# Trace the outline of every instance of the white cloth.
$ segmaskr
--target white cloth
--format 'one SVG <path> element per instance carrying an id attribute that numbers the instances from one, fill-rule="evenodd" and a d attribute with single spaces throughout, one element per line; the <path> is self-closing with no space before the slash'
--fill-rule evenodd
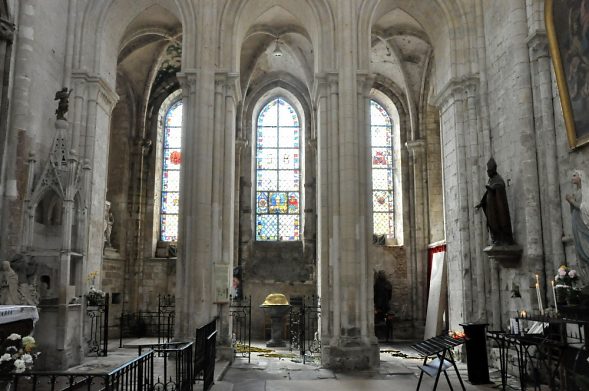
<path id="1" fill-rule="evenodd" d="M 4 324 L 27 319 L 32 319 L 34 324 L 35 324 L 39 317 L 37 309 L 35 306 L 28 306 L 20 305 L 16 306 L 12 305 L 0 305 L 0 324 Z"/>

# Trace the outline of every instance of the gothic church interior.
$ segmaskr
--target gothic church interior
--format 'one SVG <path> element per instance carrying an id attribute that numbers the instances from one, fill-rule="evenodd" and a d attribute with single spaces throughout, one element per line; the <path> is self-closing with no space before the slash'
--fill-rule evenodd
<path id="1" fill-rule="evenodd" d="M 217 318 L 219 352 L 231 347 L 232 334 L 228 308 L 233 300 L 252 300 L 252 338 L 264 340 L 269 321 L 258 307 L 270 293 L 283 293 L 289 300 L 313 297 L 321 304 L 321 321 L 318 326 L 322 366 L 344 369 L 378 367 L 379 326 L 390 313 L 398 339 L 424 339 L 433 255 L 443 250 L 447 291 L 441 299 L 440 326 L 456 331 L 461 323 L 483 322 L 504 330 L 515 313 L 549 307 L 553 300 L 551 284 L 561 264 L 578 271 L 578 287 L 589 283 L 589 236 L 584 236 L 582 191 L 589 188 L 588 124 L 583 121 L 583 109 L 589 102 L 588 57 L 582 36 L 559 52 L 545 18 L 545 0 L 4 0 L 0 5 L 0 259 L 8 262 L 19 255 L 35 266 L 24 278 L 37 287 L 39 318 L 35 330 L 42 367 L 69 368 L 90 354 L 82 341 L 87 330 L 84 298 L 91 290 L 109 293 L 112 337 L 122 313 L 136 313 L 157 307 L 160 295 L 175 296 L 174 338 L 191 339 L 196 329 Z M 502 181 L 514 243 L 496 243 L 488 230 L 489 211 L 475 208 L 488 189 L 487 164 L 492 156 Z M 31 304 L 14 302 L 3 287 L 1 304 Z M 555 67 L 554 55 L 560 52 L 565 68 Z M 570 0 L 550 0 L 558 6 L 569 7 Z M 385 282 L 375 289 L 376 278 Z"/>

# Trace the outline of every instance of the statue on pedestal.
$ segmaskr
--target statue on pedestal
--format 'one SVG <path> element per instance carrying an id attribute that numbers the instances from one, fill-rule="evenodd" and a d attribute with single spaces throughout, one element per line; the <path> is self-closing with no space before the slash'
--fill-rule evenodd
<path id="1" fill-rule="evenodd" d="M 589 266 L 589 180 L 583 170 L 578 169 L 573 171 L 571 180 L 575 188 L 574 194 L 568 194 L 564 197 L 570 205 L 571 215 L 572 230 L 576 253 L 578 260 L 583 262 L 585 266 Z M 584 186 L 583 181 L 587 182 Z"/>
<path id="2" fill-rule="evenodd" d="M 9 262 L 4 260 L 0 266 L 0 304 L 5 305 L 37 305 L 39 302 L 39 295 L 37 291 L 37 283 L 36 279 L 37 271 L 37 263 L 32 256 L 18 254 Z"/>
<path id="3" fill-rule="evenodd" d="M 111 210 L 111 206 L 110 202 L 106 201 L 105 203 L 104 226 L 104 242 L 106 248 L 112 248 L 111 238 L 113 223 L 114 225 L 114 218 L 113 214 Z"/>
<path id="4" fill-rule="evenodd" d="M 58 100 L 58 107 L 55 112 L 57 120 L 66 120 L 65 115 L 69 108 L 69 97 L 72 91 L 72 90 L 65 87 L 61 91 L 56 92 L 54 100 Z"/>
<path id="5" fill-rule="evenodd" d="M 497 164 L 491 156 L 487 164 L 487 172 L 489 179 L 485 189 L 487 189 L 480 202 L 480 203 L 474 207 L 478 210 L 482 207 L 487 219 L 487 224 L 493 245 L 513 245 L 514 241 L 513 237 L 505 183 L 503 179 L 497 172 Z"/>

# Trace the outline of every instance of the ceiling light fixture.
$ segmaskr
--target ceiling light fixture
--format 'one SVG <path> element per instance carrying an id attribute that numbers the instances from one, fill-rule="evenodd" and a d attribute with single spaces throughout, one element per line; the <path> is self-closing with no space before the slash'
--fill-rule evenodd
<path id="1" fill-rule="evenodd" d="M 275 47 L 272 53 L 274 57 L 281 57 L 283 54 L 282 50 L 280 49 L 280 45 L 279 40 L 280 39 L 276 38 L 275 45 Z"/>

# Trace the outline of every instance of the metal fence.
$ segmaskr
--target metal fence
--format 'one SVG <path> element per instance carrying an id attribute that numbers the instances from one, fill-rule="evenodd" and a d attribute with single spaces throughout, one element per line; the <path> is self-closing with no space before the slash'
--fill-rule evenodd
<path id="1" fill-rule="evenodd" d="M 319 354 L 321 350 L 321 343 L 319 335 L 319 322 L 321 314 L 320 298 L 314 295 L 306 298 L 291 298 L 291 308 L 289 320 L 290 342 L 290 346 L 291 350 L 298 350 L 303 360 L 303 364 L 311 356 Z"/>
<path id="2" fill-rule="evenodd" d="M 95 353 L 99 356 L 107 356 L 107 352 L 109 321 L 109 309 L 110 297 L 108 292 L 103 299 L 97 302 L 91 301 L 87 298 L 86 314 L 89 320 L 90 330 L 89 328 L 88 349 L 89 353 Z"/>
<path id="3" fill-rule="evenodd" d="M 76 390 L 139 391 L 154 390 L 154 352 L 150 351 L 109 372 L 84 373 L 68 372 L 30 372 L 12 375 L 12 390 L 17 391 L 69 391 Z"/>
<path id="4" fill-rule="evenodd" d="M 137 345 L 139 356 L 146 348 L 154 351 L 156 357 L 163 359 L 163 373 L 155 373 L 156 379 L 153 381 L 155 390 L 171 390 L 192 391 L 196 379 L 194 373 L 193 360 L 194 342 L 170 342 L 172 343 L 150 344 Z"/>
<path id="5" fill-rule="evenodd" d="M 216 327 L 216 319 L 206 325 L 196 330 L 196 346 L 194 358 L 194 372 L 198 380 L 203 380 L 203 391 L 209 390 L 212 386 L 214 382 L 214 375 L 216 351 L 216 336 L 217 332 Z"/>
<path id="6" fill-rule="evenodd" d="M 121 313 L 119 324 L 119 338 L 120 342 L 119 347 L 123 347 L 123 338 L 158 337 L 158 343 L 170 342 L 173 337 L 175 321 L 175 303 L 174 296 L 170 295 L 158 295 L 158 308 L 150 311 L 128 312 Z"/>
<path id="7" fill-rule="evenodd" d="M 236 353 L 248 358 L 248 363 L 250 363 L 251 357 L 251 296 L 243 298 L 240 300 L 234 300 L 230 296 L 230 301 L 229 314 L 231 319 L 232 331 L 232 343 L 234 350 Z"/>

